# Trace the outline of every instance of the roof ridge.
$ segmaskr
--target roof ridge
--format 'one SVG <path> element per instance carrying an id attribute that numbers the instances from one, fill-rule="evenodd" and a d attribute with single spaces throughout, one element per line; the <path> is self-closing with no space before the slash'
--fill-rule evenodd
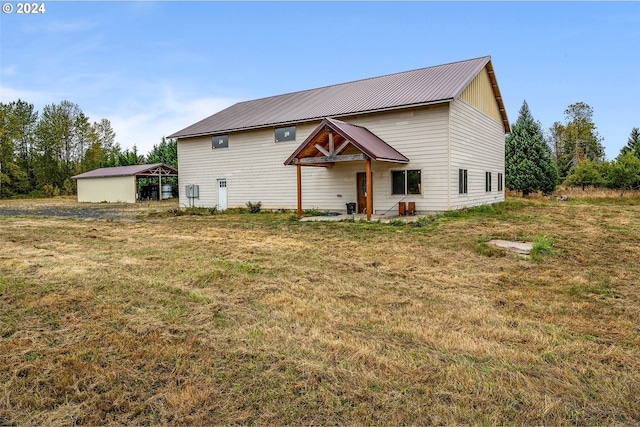
<path id="1" fill-rule="evenodd" d="M 410 73 L 418 71 L 449 66 L 456 64 L 475 61 L 486 58 L 491 60 L 491 55 L 480 56 L 480 57 L 463 60 L 455 61 L 448 63 L 418 68 L 409 70 L 394 72 L 376 76 L 367 77 L 346 82 L 331 84 L 308 89 L 267 96 L 238 102 L 233 105 L 240 105 L 245 103 L 264 100 L 309 92 L 356 83 L 371 80 L 379 79 L 387 77 Z"/>
<path id="2" fill-rule="evenodd" d="M 407 108 L 438 103 L 450 102 L 459 97 L 461 93 L 479 73 L 483 67 L 488 67 L 492 60 L 490 55 L 484 56 L 361 79 L 238 102 L 170 135 L 173 139 L 203 136 L 218 133 L 231 132 L 319 120 L 325 117 L 342 117 L 350 115 Z"/>

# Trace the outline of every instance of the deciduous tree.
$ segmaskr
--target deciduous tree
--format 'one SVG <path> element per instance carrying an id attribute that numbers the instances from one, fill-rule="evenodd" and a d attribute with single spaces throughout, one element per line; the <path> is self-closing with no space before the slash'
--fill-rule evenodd
<path id="1" fill-rule="evenodd" d="M 629 153 L 619 156 L 613 164 L 609 172 L 610 183 L 612 186 L 621 190 L 620 196 L 622 197 L 625 191 L 640 185 L 640 159 L 635 156 L 631 151 Z"/>
<path id="2" fill-rule="evenodd" d="M 554 123 L 550 130 L 550 144 L 554 149 L 554 155 L 559 173 L 561 178 L 566 178 L 576 166 L 586 159 L 597 161 L 604 160 L 604 148 L 602 144 L 603 138 L 598 134 L 596 126 L 593 120 L 593 108 L 583 102 L 579 102 L 570 105 L 565 111 L 565 124 Z"/>
<path id="3" fill-rule="evenodd" d="M 586 186 L 600 186 L 605 183 L 598 166 L 597 162 L 587 159 L 578 165 L 567 178 L 565 182 L 566 185 L 575 186 L 581 186 L 583 191 L 585 190 Z"/>

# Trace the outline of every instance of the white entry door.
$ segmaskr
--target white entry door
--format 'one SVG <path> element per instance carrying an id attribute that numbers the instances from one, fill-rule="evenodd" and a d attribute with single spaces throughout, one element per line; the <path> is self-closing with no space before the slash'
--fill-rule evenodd
<path id="1" fill-rule="evenodd" d="M 217 180 L 218 188 L 218 203 L 217 208 L 222 211 L 227 209 L 227 183 L 226 179 L 219 179 Z"/>

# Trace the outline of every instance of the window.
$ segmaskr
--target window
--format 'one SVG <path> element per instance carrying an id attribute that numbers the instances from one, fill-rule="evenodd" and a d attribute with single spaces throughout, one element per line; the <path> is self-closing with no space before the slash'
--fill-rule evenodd
<path id="1" fill-rule="evenodd" d="M 217 136 L 213 136 L 212 139 L 212 149 L 223 148 L 228 148 L 228 135 L 219 135 Z"/>
<path id="2" fill-rule="evenodd" d="M 502 173 L 498 173 L 498 191 L 503 191 L 503 175 Z"/>
<path id="3" fill-rule="evenodd" d="M 401 171 L 392 171 L 392 195 L 421 194 L 421 170 L 403 170 Z"/>
<path id="4" fill-rule="evenodd" d="M 295 141 L 296 137 L 296 126 L 288 126 L 290 127 L 275 128 L 275 142 Z"/>
<path id="5" fill-rule="evenodd" d="M 487 192 L 491 192 L 492 190 L 492 173 L 490 172 L 485 172 L 485 191 Z"/>
<path id="6" fill-rule="evenodd" d="M 467 194 L 468 192 L 468 170 L 466 169 L 459 169 L 459 194 Z"/>

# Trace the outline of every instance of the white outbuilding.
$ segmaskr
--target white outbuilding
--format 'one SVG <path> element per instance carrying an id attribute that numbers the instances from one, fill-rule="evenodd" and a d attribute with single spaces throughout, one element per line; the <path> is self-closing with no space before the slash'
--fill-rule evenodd
<path id="1" fill-rule="evenodd" d="M 117 202 L 134 203 L 139 200 L 148 199 L 159 199 L 168 192 L 163 192 L 163 177 L 178 177 L 178 170 L 165 164 L 146 164 L 96 169 L 73 177 L 77 182 L 77 190 L 78 202 Z M 139 188 L 138 178 L 157 178 L 157 184 L 146 188 Z"/>

